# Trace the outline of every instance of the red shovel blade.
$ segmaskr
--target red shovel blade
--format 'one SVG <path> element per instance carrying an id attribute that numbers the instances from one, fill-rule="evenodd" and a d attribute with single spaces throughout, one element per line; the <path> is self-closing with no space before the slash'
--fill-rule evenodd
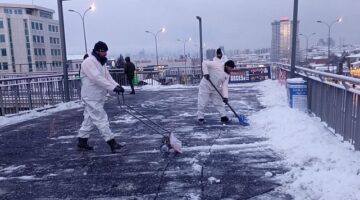
<path id="1" fill-rule="evenodd" d="M 181 153 L 182 153 L 182 142 L 175 137 L 173 133 L 170 133 L 170 144 L 171 146 L 176 152 Z"/>

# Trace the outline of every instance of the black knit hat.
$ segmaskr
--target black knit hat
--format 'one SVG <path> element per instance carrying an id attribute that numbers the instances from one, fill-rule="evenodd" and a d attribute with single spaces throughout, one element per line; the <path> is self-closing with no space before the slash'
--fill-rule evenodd
<path id="1" fill-rule="evenodd" d="M 227 63 L 226 61 L 224 65 L 232 68 L 235 68 L 235 64 L 234 61 L 230 60 L 227 61 Z"/>
<path id="2" fill-rule="evenodd" d="M 93 50 L 96 51 L 104 51 L 104 52 L 108 51 L 108 47 L 107 47 L 106 43 L 102 42 L 103 41 L 98 41 L 95 45 Z"/>
<path id="3" fill-rule="evenodd" d="M 216 50 L 216 54 L 222 54 L 222 52 L 221 48 L 219 48 Z"/>

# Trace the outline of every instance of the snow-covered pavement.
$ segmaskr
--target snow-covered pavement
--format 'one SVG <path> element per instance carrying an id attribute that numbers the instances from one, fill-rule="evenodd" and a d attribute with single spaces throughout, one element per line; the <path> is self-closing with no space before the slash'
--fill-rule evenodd
<path id="1" fill-rule="evenodd" d="M 95 152 L 83 153 L 76 151 L 76 132 L 82 120 L 82 109 L 80 104 L 63 104 L 58 107 L 58 112 L 48 111 L 44 115 L 35 112 L 10 118 L 0 117 L 0 167 L 0 197 L 13 199 L 42 198 L 81 198 L 104 199 L 110 198 L 131 199 L 216 199 L 316 199 L 336 200 L 360 199 L 360 152 L 354 152 L 351 146 L 326 129 L 320 120 L 305 113 L 288 108 L 286 101 L 286 89 L 275 81 L 268 80 L 260 83 L 230 85 L 230 103 L 238 111 L 249 116 L 251 127 L 241 127 L 235 123 L 225 126 L 219 124 L 219 117 L 213 108 L 209 108 L 205 126 L 195 123 L 197 88 L 180 86 L 145 86 L 133 96 L 126 95 L 126 103 L 131 105 L 144 114 L 174 132 L 184 145 L 184 154 L 174 157 L 162 157 L 158 151 L 161 137 L 117 107 L 116 99 L 111 97 L 106 107 L 113 131 L 119 134 L 118 139 L 128 143 L 127 149 L 119 155 L 111 155 L 107 146 L 97 133 L 93 133 L 90 143 L 96 146 Z M 22 188 L 22 193 L 18 193 L 18 188 Z"/>

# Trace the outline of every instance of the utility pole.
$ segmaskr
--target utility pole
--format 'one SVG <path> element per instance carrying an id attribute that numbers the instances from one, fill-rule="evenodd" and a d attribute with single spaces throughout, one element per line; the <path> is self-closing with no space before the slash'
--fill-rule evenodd
<path id="1" fill-rule="evenodd" d="M 294 0 L 294 9 L 293 14 L 292 31 L 292 44 L 291 61 L 291 67 L 290 78 L 294 78 L 295 77 L 295 73 L 296 57 L 296 51 L 297 35 L 297 31 L 298 19 L 297 21 L 298 13 L 298 0 Z"/>
<path id="2" fill-rule="evenodd" d="M 57 1 L 58 5 L 59 19 L 60 31 L 60 35 L 62 54 L 63 73 L 64 83 L 64 90 L 65 102 L 69 102 L 70 101 L 69 88 L 68 71 L 68 67 L 66 53 L 65 33 L 64 28 L 63 9 L 62 2 L 64 0 L 59 0 Z"/>

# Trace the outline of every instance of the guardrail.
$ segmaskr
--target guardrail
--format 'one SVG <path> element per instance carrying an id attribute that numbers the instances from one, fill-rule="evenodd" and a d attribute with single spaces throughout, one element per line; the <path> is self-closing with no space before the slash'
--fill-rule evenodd
<path id="1" fill-rule="evenodd" d="M 356 150 L 360 150 L 360 98 L 359 100 L 360 92 L 360 79 L 334 74 L 314 70 L 302 67 L 296 66 L 296 74 L 307 81 L 308 91 L 308 110 L 316 116 L 317 116 L 332 130 L 336 133 L 342 135 L 344 140 L 353 144 Z M 290 73 L 290 66 L 288 65 L 278 63 L 274 63 L 272 67 L 275 72 L 275 78 L 285 83 L 286 79 Z"/>
<path id="2" fill-rule="evenodd" d="M 0 115 L 4 115 L 12 113 L 15 113 L 26 110 L 30 110 L 36 108 L 43 107 L 46 105 L 53 105 L 64 101 L 63 75 L 55 74 L 53 75 L 47 75 L 31 76 L 20 78 L 10 78 L 0 79 L 0 107 L 1 105 Z M 70 73 L 69 78 L 70 100 L 74 100 L 79 99 L 80 93 L 80 80 L 76 78 L 75 74 L 71 75 Z"/>
<path id="3" fill-rule="evenodd" d="M 64 102 L 64 89 L 63 74 L 55 73 L 39 72 L 41 73 L 24 74 L 25 77 L 19 77 L 19 74 L 13 74 L 9 73 L 0 77 L 0 115 L 4 115 L 8 114 L 17 113 L 21 111 L 33 109 Z M 198 85 L 202 77 L 200 67 L 173 67 L 162 70 L 156 71 L 140 71 L 136 72 L 137 85 L 146 85 L 144 84 L 155 85 L 159 84 L 166 85 L 178 84 L 191 85 Z M 270 71 L 268 67 L 261 67 L 257 68 L 247 68 L 235 70 L 229 83 L 234 83 L 260 81 L 270 77 Z M 77 71 L 69 72 L 69 88 L 70 100 L 75 100 L 80 99 L 81 82 Z M 129 85 L 127 78 L 122 69 L 110 69 L 110 75 L 121 85 Z"/>

